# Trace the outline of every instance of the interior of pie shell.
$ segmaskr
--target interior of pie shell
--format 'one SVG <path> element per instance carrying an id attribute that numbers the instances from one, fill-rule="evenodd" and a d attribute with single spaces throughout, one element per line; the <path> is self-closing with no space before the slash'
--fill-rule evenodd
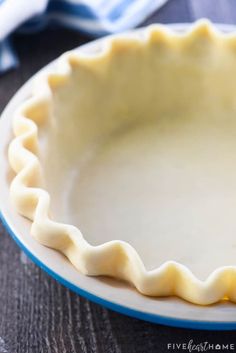
<path id="1" fill-rule="evenodd" d="M 236 52 L 216 41 L 203 38 L 181 44 L 154 40 L 148 44 L 135 41 L 127 44 L 117 41 L 110 53 L 99 57 L 72 63 L 73 73 L 63 84 L 53 86 L 53 112 L 46 124 L 41 127 L 41 155 L 46 187 L 51 196 L 51 211 L 55 220 L 72 224 L 79 228 L 87 241 L 95 246 L 110 240 L 120 239 L 129 242 L 138 252 L 148 269 L 153 269 L 167 261 L 174 260 L 189 267 L 193 273 L 203 279 L 219 266 L 236 265 L 236 75 Z"/>

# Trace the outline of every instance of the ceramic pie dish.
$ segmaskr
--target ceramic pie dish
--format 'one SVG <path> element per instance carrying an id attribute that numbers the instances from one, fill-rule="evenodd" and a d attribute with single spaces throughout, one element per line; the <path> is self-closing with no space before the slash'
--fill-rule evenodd
<path id="1" fill-rule="evenodd" d="M 14 136 L 9 146 L 9 162 L 16 175 L 11 182 L 10 191 L 13 204 L 18 213 L 31 221 L 31 235 L 39 242 L 64 254 L 81 274 L 92 276 L 109 276 L 127 281 L 141 293 L 153 297 L 177 296 L 192 303 L 204 305 L 215 303 L 221 300 L 236 301 L 236 260 L 235 224 L 236 126 L 235 76 L 236 72 L 236 35 L 222 33 L 206 21 L 200 21 L 183 33 L 175 32 L 164 26 L 152 26 L 139 32 L 116 36 L 103 41 L 93 53 L 70 52 L 63 55 L 51 71 L 38 75 L 35 81 L 32 96 L 21 102 L 15 111 L 13 121 Z"/>

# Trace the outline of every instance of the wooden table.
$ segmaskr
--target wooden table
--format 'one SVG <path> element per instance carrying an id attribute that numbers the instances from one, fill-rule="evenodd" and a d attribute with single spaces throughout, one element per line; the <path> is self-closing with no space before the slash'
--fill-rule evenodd
<path id="1" fill-rule="evenodd" d="M 27 258 L 21 251 L 0 224 L 0 353 L 35 353 L 39 352 L 66 353 L 151 353 L 172 352 L 167 349 L 167 342 L 183 343 L 193 339 L 195 343 L 207 341 L 211 343 L 236 343 L 236 332 L 211 332 L 172 328 L 148 323 L 133 319 L 105 309 L 82 298 L 57 283 Z M 63 52 L 86 42 L 92 39 L 72 31 L 61 29 L 50 29 L 37 34 L 27 36 L 17 35 L 12 40 L 20 58 L 20 65 L 18 69 L 0 77 L 0 109 L 2 110 L 15 91 L 36 71 Z M 236 23 L 236 0 L 170 0 L 165 6 L 144 23 L 160 22 L 164 23 L 173 22 L 190 22 L 202 17 L 207 17 L 218 23 Z"/>

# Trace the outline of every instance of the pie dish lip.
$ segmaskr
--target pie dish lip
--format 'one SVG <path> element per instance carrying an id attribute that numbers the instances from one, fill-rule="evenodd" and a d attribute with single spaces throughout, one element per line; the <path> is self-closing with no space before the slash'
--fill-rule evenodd
<path id="1" fill-rule="evenodd" d="M 34 261 L 41 267 L 42 267 L 60 282 L 82 295 L 94 301 L 104 305 L 112 309 L 123 313 L 150 321 L 160 323 L 176 326 L 184 327 L 216 329 L 234 329 L 236 326 L 236 322 L 229 321 L 227 324 L 221 321 L 213 322 L 215 321 L 186 320 L 167 317 L 156 314 L 155 315 L 141 311 L 137 311 L 132 308 L 121 305 L 95 295 L 93 293 L 89 292 L 78 286 L 75 286 L 73 283 L 69 282 L 63 277 L 59 274 L 55 272 L 51 269 L 43 262 L 26 246 L 22 240 L 16 233 L 7 220 L 8 216 L 4 211 L 4 202 L 0 208 L 2 211 L 1 216 L 5 225 L 8 229 L 11 234 L 20 246 L 26 251 L 29 256 L 33 257 L 33 261 Z M 14 100 L 24 92 L 31 82 L 31 79 L 21 88 L 8 106 L 4 111 L 1 123 L 4 122 L 5 116 L 9 118 L 9 114 L 8 109 L 12 105 Z M 235 26 L 226 26 L 227 30 L 235 30 Z M 52 63 L 42 70 L 44 70 L 48 68 L 54 63 Z M 180 23 L 175 26 L 181 28 Z M 103 40 L 103 38 L 94 42 L 93 43 Z M 187 25 L 183 25 L 183 31 Z M 224 29 L 224 25 L 219 25 Z M 84 46 L 89 46 L 92 44 L 88 44 Z M 42 246 L 38 244 L 39 247 L 43 247 Z"/>

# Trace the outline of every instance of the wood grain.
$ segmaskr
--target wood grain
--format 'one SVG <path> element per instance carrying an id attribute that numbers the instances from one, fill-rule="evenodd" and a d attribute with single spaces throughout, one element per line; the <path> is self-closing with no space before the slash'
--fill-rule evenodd
<path id="1" fill-rule="evenodd" d="M 236 343 L 236 332 L 207 332 L 173 328 L 152 324 L 127 317 L 105 309 L 82 298 L 60 285 L 35 265 L 25 256 L 6 232 L 1 224 L 0 227 L 0 353 L 104 353 L 154 353 L 168 352 L 167 343 L 176 342 L 186 342 L 192 339 L 197 343 L 207 341 L 211 343 Z M 0 109 L 2 109 L 13 94 L 28 78 L 40 68 L 66 50 L 71 49 L 91 39 L 69 30 L 51 29 L 32 36 L 15 35 L 13 42 L 20 58 L 21 66 L 16 70 L 6 74 L 0 78 Z M 208 17 L 215 22 L 236 23 L 236 0 L 170 0 L 162 9 L 145 21 L 145 25 L 152 22 L 189 22 L 201 17 Z"/>

